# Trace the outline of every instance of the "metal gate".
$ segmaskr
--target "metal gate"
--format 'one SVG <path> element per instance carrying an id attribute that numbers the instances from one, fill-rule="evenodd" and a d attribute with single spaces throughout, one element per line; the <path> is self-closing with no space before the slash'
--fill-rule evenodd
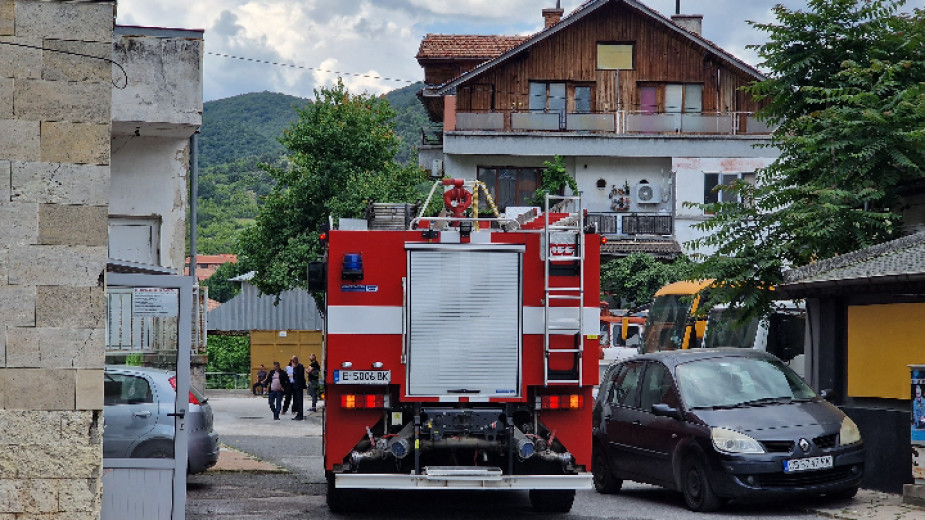
<path id="1" fill-rule="evenodd" d="M 118 399 L 130 391 L 115 385 L 117 398 L 109 400 L 104 408 L 104 439 L 102 520 L 123 520 L 127 518 L 138 518 L 148 520 L 181 520 L 185 519 L 187 455 L 187 412 L 189 408 L 190 382 L 190 353 L 192 326 L 193 278 L 186 276 L 127 274 L 108 273 L 106 289 L 116 289 L 131 294 L 127 308 L 108 309 L 107 314 L 124 316 L 130 320 L 139 318 L 155 322 L 161 320 L 176 323 L 175 332 L 169 340 L 160 342 L 156 352 L 151 345 L 128 345 L 135 354 L 157 354 L 156 359 L 176 372 L 176 393 L 166 395 L 174 401 L 170 414 L 158 413 L 159 401 L 166 393 L 144 388 L 137 399 Z M 153 455 L 151 450 L 138 450 L 134 437 L 142 434 L 164 415 L 173 421 L 172 453 L 160 452 Z M 107 413 L 111 418 L 110 427 L 119 429 L 120 437 L 106 434 Z M 141 384 L 154 384 L 139 377 Z M 152 410 L 145 409 L 144 404 L 152 404 Z M 126 445 L 123 450 L 116 442 Z M 106 322 L 111 326 L 112 317 Z M 145 374 L 139 369 L 140 377 Z"/>

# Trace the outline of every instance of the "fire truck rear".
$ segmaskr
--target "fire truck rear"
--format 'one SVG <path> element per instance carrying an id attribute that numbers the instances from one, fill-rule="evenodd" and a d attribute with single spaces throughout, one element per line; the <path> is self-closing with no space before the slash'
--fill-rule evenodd
<path id="1" fill-rule="evenodd" d="M 474 219 L 463 216 L 473 197 L 462 181 L 443 181 L 450 188 L 444 197 L 450 216 L 415 220 L 404 230 L 329 230 L 325 262 L 310 266 L 310 284 L 326 291 L 324 451 L 328 506 L 335 512 L 349 507 L 356 489 L 436 489 L 529 490 L 532 507 L 541 511 L 569 511 L 577 489 L 590 489 L 592 388 L 598 383 L 599 236 L 586 229 L 579 197 L 548 197 L 544 213 L 523 215 L 518 219 Z M 549 199 L 565 207 L 551 210 Z"/>

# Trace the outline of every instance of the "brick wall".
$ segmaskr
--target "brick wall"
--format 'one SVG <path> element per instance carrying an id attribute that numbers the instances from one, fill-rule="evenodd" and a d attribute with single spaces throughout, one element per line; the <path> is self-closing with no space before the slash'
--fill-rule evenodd
<path id="1" fill-rule="evenodd" d="M 102 374 L 104 358 L 104 277 L 107 255 L 107 217 L 110 185 L 111 65 L 105 61 L 55 52 L 60 50 L 108 58 L 112 57 L 114 2 L 78 1 L 0 0 L 0 518 L 88 519 L 100 517 L 102 457 Z M 30 47 L 5 45 L 3 41 Z"/>

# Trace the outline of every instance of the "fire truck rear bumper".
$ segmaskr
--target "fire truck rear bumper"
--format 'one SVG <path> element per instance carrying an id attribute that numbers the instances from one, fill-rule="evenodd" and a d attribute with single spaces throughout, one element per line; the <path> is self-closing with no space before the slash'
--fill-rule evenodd
<path id="1" fill-rule="evenodd" d="M 503 475 L 499 468 L 477 467 L 442 467 L 425 467 L 421 475 L 391 474 L 365 474 L 345 473 L 335 474 L 335 488 L 368 489 L 486 489 L 509 490 L 551 489 L 561 490 L 568 489 L 583 490 L 592 488 L 592 476 L 588 474 L 566 475 Z"/>

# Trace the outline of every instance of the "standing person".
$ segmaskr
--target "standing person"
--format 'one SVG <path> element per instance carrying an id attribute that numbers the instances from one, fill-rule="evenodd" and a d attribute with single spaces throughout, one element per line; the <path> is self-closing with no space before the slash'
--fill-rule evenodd
<path id="1" fill-rule="evenodd" d="M 267 388 L 266 377 L 267 379 L 268 372 L 263 364 L 261 364 L 258 370 L 256 377 L 256 382 L 252 386 L 252 391 L 253 395 L 257 395 L 257 388 L 260 387 L 261 396 Z"/>
<path id="2" fill-rule="evenodd" d="M 310 356 L 310 363 L 308 369 L 308 375 L 309 391 L 312 401 L 310 411 L 315 412 L 319 391 L 319 386 L 320 366 L 316 359 L 314 352 Z"/>
<path id="3" fill-rule="evenodd" d="M 288 413 L 293 397 L 293 389 L 294 381 L 293 372 L 294 366 L 291 359 L 286 367 L 286 371 L 289 383 L 286 390 L 282 410 L 282 414 L 284 415 Z M 292 412 L 295 412 L 294 406 Z"/>
<path id="4" fill-rule="evenodd" d="M 280 367 L 279 361 L 273 361 L 273 369 L 267 376 L 267 387 L 269 391 L 269 396 L 268 401 L 275 420 L 279 420 L 281 401 L 287 387 L 289 386 L 287 374 Z"/>
<path id="5" fill-rule="evenodd" d="M 293 385 L 292 392 L 293 398 L 292 409 L 295 416 L 291 419 L 299 421 L 303 420 L 304 416 L 303 397 L 303 393 L 306 387 L 306 372 L 305 368 L 299 361 L 297 356 L 292 356 L 293 374 Z"/>

